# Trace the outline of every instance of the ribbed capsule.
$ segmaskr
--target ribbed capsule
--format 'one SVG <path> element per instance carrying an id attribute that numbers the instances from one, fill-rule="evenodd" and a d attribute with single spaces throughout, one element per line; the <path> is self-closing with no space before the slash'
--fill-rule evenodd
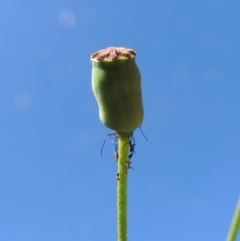
<path id="1" fill-rule="evenodd" d="M 102 123 L 109 128 L 114 130 L 119 134 L 131 134 L 136 128 L 140 126 L 143 120 L 144 114 L 142 99 L 141 82 L 141 76 L 135 61 L 136 52 L 131 49 L 112 47 L 98 51 L 91 56 L 92 66 L 92 88 L 99 107 L 99 115 Z"/>

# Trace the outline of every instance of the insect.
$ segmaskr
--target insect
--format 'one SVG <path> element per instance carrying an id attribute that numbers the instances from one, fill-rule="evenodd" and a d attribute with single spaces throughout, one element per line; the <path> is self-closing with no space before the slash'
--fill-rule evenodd
<path id="1" fill-rule="evenodd" d="M 120 178 L 119 175 L 120 177 L 120 173 L 118 173 L 116 174 L 116 178 L 119 182 Z"/>
<path id="2" fill-rule="evenodd" d="M 119 155 L 117 151 L 114 152 L 116 163 L 118 160 Z"/>
<path id="3" fill-rule="evenodd" d="M 129 162 L 131 158 L 132 158 L 133 154 L 133 152 L 129 154 L 128 156 Z"/>
<path id="4" fill-rule="evenodd" d="M 124 144 L 123 149 L 125 146 L 125 145 L 129 144 L 130 150 L 130 152 L 134 152 L 135 153 L 134 149 L 136 145 L 135 143 L 135 139 L 133 135 L 134 134 L 132 134 L 129 141 L 128 142 Z"/>
<path id="5" fill-rule="evenodd" d="M 133 144 L 130 140 L 129 144 L 130 148 L 130 153 L 135 153 L 135 145 L 136 147 L 135 141 Z"/>
<path id="6" fill-rule="evenodd" d="M 129 169 L 133 169 L 134 171 L 134 168 L 130 165 L 132 164 L 131 160 L 128 160 L 126 163 L 125 167 L 123 168 L 126 169 L 126 175 Z"/>

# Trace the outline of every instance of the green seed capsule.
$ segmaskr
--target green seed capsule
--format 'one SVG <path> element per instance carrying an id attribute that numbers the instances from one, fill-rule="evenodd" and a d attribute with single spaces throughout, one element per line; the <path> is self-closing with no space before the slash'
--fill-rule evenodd
<path id="1" fill-rule="evenodd" d="M 114 130 L 119 134 L 123 134 L 130 135 L 136 128 L 140 126 L 143 120 L 144 113 L 142 101 L 141 78 L 139 70 L 135 62 L 135 58 L 136 52 L 132 49 L 109 47 L 109 48 L 96 52 L 91 56 L 92 66 L 92 88 L 99 107 L 99 115 L 102 123 L 109 128 Z"/>

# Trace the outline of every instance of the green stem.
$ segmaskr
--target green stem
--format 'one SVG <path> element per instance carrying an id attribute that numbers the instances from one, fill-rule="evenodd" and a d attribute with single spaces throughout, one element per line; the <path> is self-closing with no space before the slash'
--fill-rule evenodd
<path id="1" fill-rule="evenodd" d="M 240 199 L 239 199 L 236 209 L 232 222 L 229 232 L 227 239 L 227 241 L 236 241 L 238 233 L 238 232 L 240 229 Z"/>
<path id="2" fill-rule="evenodd" d="M 129 141 L 129 136 L 118 135 L 118 150 L 119 154 L 118 163 L 118 168 L 119 178 L 117 192 L 117 202 L 118 222 L 118 241 L 127 241 L 127 173 L 128 169 L 126 169 L 126 163 L 128 160 L 129 145 L 127 144 Z"/>

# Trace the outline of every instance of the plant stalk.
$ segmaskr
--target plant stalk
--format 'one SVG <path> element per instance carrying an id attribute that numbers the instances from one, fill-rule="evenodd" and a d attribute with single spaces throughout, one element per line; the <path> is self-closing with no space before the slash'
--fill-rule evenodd
<path id="1" fill-rule="evenodd" d="M 130 136 L 126 136 L 118 135 L 118 152 L 119 156 L 118 161 L 118 172 L 119 178 L 117 190 L 117 207 L 118 237 L 118 241 L 127 241 L 127 172 L 128 170 L 126 166 L 127 160 L 128 162 L 129 144 Z"/>
<path id="2" fill-rule="evenodd" d="M 240 197 L 235 211 L 235 212 L 232 222 L 229 232 L 227 239 L 227 241 L 236 241 L 237 239 L 238 233 L 240 230 Z"/>

